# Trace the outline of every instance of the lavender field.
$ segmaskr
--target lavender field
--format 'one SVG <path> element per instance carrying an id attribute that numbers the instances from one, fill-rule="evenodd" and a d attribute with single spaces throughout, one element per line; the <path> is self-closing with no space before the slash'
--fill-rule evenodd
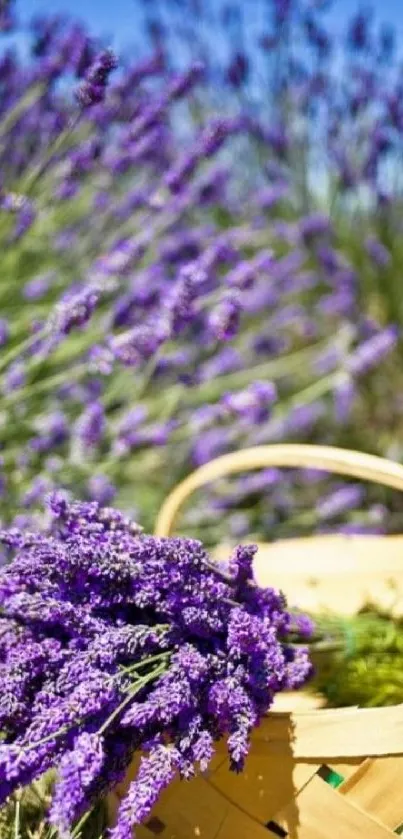
<path id="1" fill-rule="evenodd" d="M 56 514 L 68 529 L 72 552 L 83 549 L 76 530 L 82 526 L 91 551 L 97 526 L 112 553 L 134 550 L 126 514 L 151 534 L 159 508 L 168 492 L 195 468 L 219 455 L 263 443 L 308 442 L 357 449 L 403 462 L 402 330 L 403 326 L 403 52 L 393 27 L 355 4 L 341 31 L 335 34 L 328 0 L 265 0 L 224 2 L 201 0 L 135 0 L 133 13 L 133 48 L 119 55 L 75 18 L 52 13 L 18 25 L 23 9 L 4 0 L 0 5 L 0 376 L 0 521 L 2 529 L 0 608 L 6 608 L 31 566 L 18 565 L 15 578 L 6 575 L 11 550 L 27 549 L 34 568 L 47 575 L 46 556 L 61 576 L 47 580 L 47 594 L 63 584 L 62 560 L 54 544 L 39 548 L 40 534 Z M 267 541 L 315 532 L 400 533 L 403 527 L 403 502 L 396 493 L 307 469 L 280 471 L 274 468 L 221 481 L 195 496 L 181 519 L 179 531 L 213 546 L 222 541 Z M 223 710 L 224 699 L 216 696 L 214 726 L 233 724 L 232 761 L 241 766 L 247 734 L 269 702 L 251 665 L 254 712 L 242 693 L 238 710 Z M 34 757 L 15 772 L 0 741 L 0 800 L 50 766 L 58 753 L 39 745 Z M 65 788 L 55 800 L 52 827 L 12 839 L 77 839 L 81 829 L 70 830 L 63 807 L 80 816 L 83 802 L 71 793 L 65 761 Z M 258 601 L 254 627 L 234 625 L 231 650 L 246 652 L 239 638 L 253 631 L 258 655 L 257 621 L 274 620 L 276 631 L 297 632 L 282 604 Z M 20 670 L 14 686 L 0 702 L 0 729 L 12 715 L 16 739 L 26 723 L 28 696 Z M 216 588 L 210 566 L 204 568 L 212 603 L 224 596 L 247 603 L 251 556 L 236 555 L 239 589 Z M 98 743 L 82 735 L 78 774 L 87 767 L 90 786 L 103 764 Z M 152 677 L 163 674 L 172 638 L 163 628 L 140 643 L 160 662 Z M 303 654 L 285 666 L 269 694 L 304 681 L 307 667 Z M 202 642 L 194 661 L 174 662 L 166 688 L 186 667 L 204 668 Z M 89 501 L 123 511 L 123 519 L 99 519 Z M 102 727 L 115 700 L 94 673 L 93 691 L 106 691 Z M 142 590 L 135 608 L 158 610 L 158 598 Z M 131 821 L 126 811 L 112 839 L 130 839 Z M 71 606 L 80 603 L 87 585 L 72 576 Z M 63 664 L 52 638 L 47 649 L 57 671 Z M 21 600 L 14 614 L 45 614 Z M 195 631 L 193 614 L 180 637 L 185 646 Z M 207 737 L 197 745 L 204 761 L 212 748 Z M 44 744 L 62 727 L 63 713 L 53 731 L 41 730 Z M 112 585 L 123 585 L 114 565 L 107 572 Z M 223 631 L 218 616 L 202 637 Z M 102 603 L 110 619 L 118 600 Z M 141 717 L 141 744 L 147 743 L 147 725 Z M 250 721 L 246 732 L 238 721 L 243 712 Z M 280 655 L 277 635 L 270 655 Z M 153 740 L 156 760 L 164 747 Z M 114 526 L 124 541 L 115 544 Z M 68 507 L 71 496 L 83 505 Z"/>
<path id="2" fill-rule="evenodd" d="M 150 530 L 165 492 L 194 467 L 223 452 L 258 443 L 286 440 L 328 442 L 401 458 L 400 330 L 403 318 L 400 272 L 401 240 L 402 69 L 391 30 L 369 25 L 362 14 L 352 19 L 343 43 L 333 43 L 324 12 L 312 4 L 270 3 L 271 18 L 250 55 L 241 50 L 240 7 L 221 9 L 223 36 L 234 49 L 227 67 L 200 42 L 196 61 L 186 54 L 186 36 L 192 45 L 209 25 L 208 8 L 203 29 L 189 10 L 196 32 L 182 32 L 175 20 L 175 4 L 165 3 L 165 27 L 145 18 L 149 36 L 140 38 L 145 57 L 120 60 L 101 48 L 79 24 L 54 17 L 34 21 L 29 34 L 32 54 L 28 58 L 5 46 L 1 60 L 2 251 L 1 372 L 2 509 L 4 521 L 36 525 L 44 494 L 54 486 L 70 488 L 83 497 L 128 508 Z M 397 531 L 402 522 L 398 499 L 327 481 L 320 475 L 269 472 L 216 488 L 190 511 L 186 526 L 210 541 L 256 533 L 271 539 L 319 527 Z M 183 38 L 182 69 L 173 68 L 176 38 Z M 91 81 L 85 76 L 95 56 L 101 54 Z M 5 6 L 3 28 L 7 32 L 13 10 Z"/>

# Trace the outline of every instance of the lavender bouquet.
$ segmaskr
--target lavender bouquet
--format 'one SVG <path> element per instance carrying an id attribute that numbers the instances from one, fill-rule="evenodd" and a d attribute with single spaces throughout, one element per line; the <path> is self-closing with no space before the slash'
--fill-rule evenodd
<path id="1" fill-rule="evenodd" d="M 62 839 L 79 836 L 90 807 L 123 777 L 137 749 L 144 753 L 137 775 L 121 805 L 116 826 L 110 832 L 111 839 L 131 839 L 133 826 L 145 822 L 162 789 L 179 773 L 182 778 L 190 779 L 198 766 L 205 770 L 214 754 L 214 743 L 225 736 L 232 770 L 241 771 L 249 746 L 250 733 L 270 706 L 277 692 L 302 685 L 311 671 L 307 648 L 290 644 L 290 635 L 297 628 L 309 633 L 309 621 L 292 618 L 281 595 L 270 589 L 259 589 L 253 581 L 252 566 L 255 546 L 237 547 L 225 568 L 214 565 L 199 541 L 178 538 L 160 539 L 141 534 L 139 528 L 115 509 L 102 508 L 95 502 L 70 502 L 59 492 L 50 496 L 48 531 L 34 534 L 13 529 L 1 532 L 1 540 L 15 557 L 0 575 L 0 672 L 4 688 L 0 701 L 0 802 L 5 803 L 10 795 L 56 766 L 58 776 L 47 822 Z"/>

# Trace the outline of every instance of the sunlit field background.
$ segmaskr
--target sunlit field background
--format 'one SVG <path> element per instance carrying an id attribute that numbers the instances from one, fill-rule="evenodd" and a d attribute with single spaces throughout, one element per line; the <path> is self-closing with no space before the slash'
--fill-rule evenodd
<path id="1" fill-rule="evenodd" d="M 74 91 L 102 41 L 71 15 L 48 13 L 29 22 L 18 9 L 5 6 L 0 81 L 2 185 L 1 374 L 2 518 L 36 526 L 44 494 L 57 484 L 74 490 L 75 494 L 128 508 L 149 530 L 166 492 L 198 465 L 222 453 L 259 443 L 290 441 L 335 444 L 401 459 L 402 223 L 403 80 L 398 28 L 358 8 L 349 21 L 327 3 L 272 0 L 252 3 L 160 2 L 134 3 L 122 55 L 110 77 L 104 101 L 89 106 L 78 101 Z M 402 527 L 402 504 L 396 494 L 331 479 L 317 472 L 272 470 L 217 484 L 194 500 L 180 526 L 212 543 L 226 536 L 275 538 L 320 530 L 395 532 Z"/>

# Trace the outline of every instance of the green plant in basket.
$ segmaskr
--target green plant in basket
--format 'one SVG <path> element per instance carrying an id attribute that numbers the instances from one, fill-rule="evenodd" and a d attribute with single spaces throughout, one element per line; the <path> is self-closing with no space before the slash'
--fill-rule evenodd
<path id="1" fill-rule="evenodd" d="M 329 642 L 328 649 L 313 654 L 316 667 L 316 674 L 311 686 L 323 696 L 328 706 L 335 707 L 347 706 L 374 707 L 401 704 L 403 699 L 403 618 L 393 617 L 371 605 L 363 610 L 352 618 L 324 617 L 318 619 L 318 632 L 325 638 L 334 640 L 334 644 Z"/>

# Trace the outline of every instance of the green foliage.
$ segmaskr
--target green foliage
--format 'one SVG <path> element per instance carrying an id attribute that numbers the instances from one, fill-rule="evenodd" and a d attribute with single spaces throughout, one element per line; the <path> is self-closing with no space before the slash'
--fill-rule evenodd
<path id="1" fill-rule="evenodd" d="M 320 631 L 324 638 L 339 640 L 338 649 L 314 654 L 317 671 L 311 688 L 323 695 L 329 707 L 341 707 L 345 706 L 376 707 L 403 703 L 403 618 L 392 617 L 379 611 L 374 607 L 370 606 L 356 616 L 348 619 L 325 617 L 318 620 Z"/>
<path id="2" fill-rule="evenodd" d="M 55 778 L 54 773 L 49 773 L 39 781 L 10 798 L 6 806 L 0 809 L 0 839 L 59 839 L 57 833 L 49 824 L 46 814 L 49 808 L 52 790 Z M 105 803 L 101 801 L 76 826 L 73 835 L 73 839 L 102 839 L 106 835 L 107 823 Z"/>

